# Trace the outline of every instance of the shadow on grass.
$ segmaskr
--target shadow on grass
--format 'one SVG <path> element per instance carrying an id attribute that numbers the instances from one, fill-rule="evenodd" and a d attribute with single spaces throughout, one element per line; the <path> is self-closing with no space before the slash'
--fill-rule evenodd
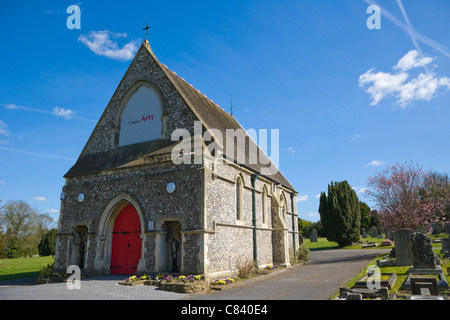
<path id="1" fill-rule="evenodd" d="M 336 245 L 328 245 L 330 246 L 325 246 L 314 248 L 309 248 L 310 251 L 318 251 L 327 250 L 338 249 L 343 248 Z"/>
<path id="2" fill-rule="evenodd" d="M 20 273 L 5 275 L 1 275 L 0 278 L 0 286 L 5 285 L 20 285 L 31 284 L 35 284 L 37 276 L 38 277 L 40 273 L 39 271 L 37 272 L 28 272 Z"/>

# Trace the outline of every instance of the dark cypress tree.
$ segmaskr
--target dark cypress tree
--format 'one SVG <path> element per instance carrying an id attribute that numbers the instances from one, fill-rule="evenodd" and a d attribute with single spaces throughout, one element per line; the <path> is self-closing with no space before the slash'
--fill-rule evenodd
<path id="1" fill-rule="evenodd" d="M 38 246 L 39 254 L 40 256 L 44 256 L 55 255 L 56 241 L 57 229 L 52 229 L 46 233 L 42 238 Z"/>
<path id="2" fill-rule="evenodd" d="M 337 242 L 340 247 L 350 245 L 354 242 L 358 241 L 360 236 L 360 204 L 356 193 L 346 181 L 331 183 L 328 187 L 328 194 L 321 192 L 319 211 L 321 217 L 321 221 L 326 235 L 329 241 Z"/>

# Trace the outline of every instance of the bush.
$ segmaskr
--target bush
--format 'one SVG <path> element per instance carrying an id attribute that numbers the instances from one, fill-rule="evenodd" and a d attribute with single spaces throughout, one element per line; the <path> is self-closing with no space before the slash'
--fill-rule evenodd
<path id="1" fill-rule="evenodd" d="M 40 277 L 49 277 L 52 273 L 53 267 L 54 269 L 54 263 L 50 264 L 49 264 L 45 267 L 40 270 Z"/>
<path id="2" fill-rule="evenodd" d="M 246 259 L 245 261 L 238 259 L 236 262 L 237 267 L 238 271 L 238 277 L 243 278 L 245 278 L 251 275 L 252 274 L 256 273 L 257 269 L 257 265 L 255 261 Z"/>
<path id="3" fill-rule="evenodd" d="M 299 261 L 303 261 L 305 262 L 310 261 L 310 250 L 303 244 L 301 244 L 298 250 L 298 259 Z"/>

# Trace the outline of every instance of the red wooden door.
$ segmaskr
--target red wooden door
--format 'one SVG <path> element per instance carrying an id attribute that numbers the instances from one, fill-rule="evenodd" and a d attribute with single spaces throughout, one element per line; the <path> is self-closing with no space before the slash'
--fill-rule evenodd
<path id="1" fill-rule="evenodd" d="M 140 237 L 141 231 L 140 219 L 136 210 L 132 205 L 127 205 L 120 213 L 117 217 L 114 226 L 113 233 L 111 259 L 110 273 L 115 274 L 135 274 L 137 270 L 137 266 L 140 258 L 141 258 L 142 240 Z"/>

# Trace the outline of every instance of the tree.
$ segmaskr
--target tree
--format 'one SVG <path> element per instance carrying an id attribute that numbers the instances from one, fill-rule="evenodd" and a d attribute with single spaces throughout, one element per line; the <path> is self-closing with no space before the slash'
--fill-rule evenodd
<path id="1" fill-rule="evenodd" d="M 22 254 L 22 249 L 20 241 L 17 239 L 12 239 L 8 244 L 6 251 L 7 258 L 11 259 L 15 258 L 19 258 Z"/>
<path id="2" fill-rule="evenodd" d="M 409 164 L 397 164 L 387 168 L 380 173 L 373 177 L 369 178 L 367 195 L 375 202 L 378 214 L 378 218 L 384 228 L 394 231 L 403 228 L 407 228 L 418 231 L 428 227 L 432 223 L 440 222 L 439 213 L 443 213 L 442 200 L 439 196 L 433 196 L 433 192 L 435 184 L 434 178 L 423 170 L 418 164 Z"/>
<path id="3" fill-rule="evenodd" d="M 361 229 L 364 228 L 368 233 L 368 231 L 371 226 L 371 210 L 369 206 L 365 203 L 361 201 L 360 202 L 360 225 Z"/>
<path id="4" fill-rule="evenodd" d="M 47 233 L 49 227 L 53 225 L 53 219 L 49 216 L 45 214 L 39 214 L 37 210 L 24 201 L 20 200 L 10 200 L 1 208 L 0 215 L 0 234 L 2 234 L 3 243 L 0 247 L 6 248 L 6 252 L 8 256 L 11 247 L 16 255 L 17 250 L 20 250 L 19 255 L 32 255 L 38 253 L 38 245 L 44 233 Z"/>
<path id="5" fill-rule="evenodd" d="M 329 241 L 337 242 L 340 247 L 352 244 L 354 242 L 359 240 L 360 234 L 360 206 L 358 198 L 355 191 L 350 186 L 347 181 L 331 183 L 328 187 L 328 194 L 324 192 L 321 193 L 319 209 L 321 220 L 326 236 Z"/>
<path id="6" fill-rule="evenodd" d="M 450 221 L 450 180 L 448 174 L 444 174 L 434 171 L 430 171 L 427 176 L 424 189 L 420 191 L 420 196 L 426 201 L 434 203 L 434 222 L 440 222 L 444 223 Z"/>
<path id="7" fill-rule="evenodd" d="M 42 238 L 40 243 L 38 247 L 40 256 L 46 256 L 53 255 L 55 254 L 56 242 L 57 229 L 52 229 L 46 233 Z"/>

